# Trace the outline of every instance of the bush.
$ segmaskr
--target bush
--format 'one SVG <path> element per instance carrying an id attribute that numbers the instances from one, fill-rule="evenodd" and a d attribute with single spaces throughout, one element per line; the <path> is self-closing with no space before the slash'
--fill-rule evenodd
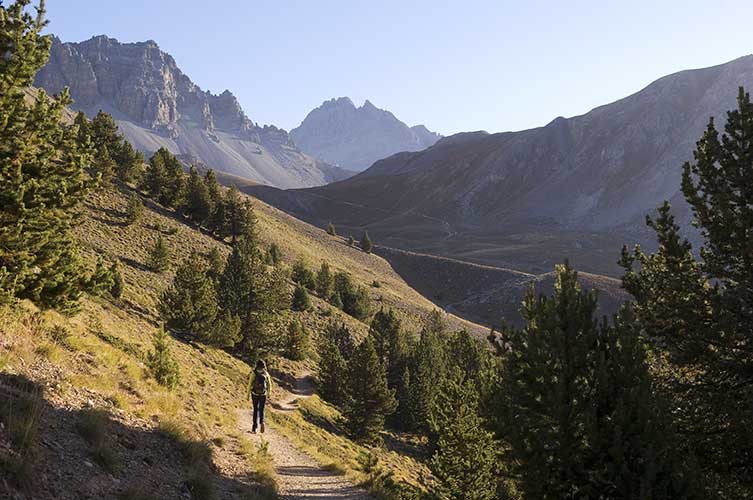
<path id="1" fill-rule="evenodd" d="M 153 346 L 154 350 L 148 354 L 147 364 L 157 382 L 171 390 L 175 388 L 178 384 L 180 379 L 180 372 L 178 364 L 172 356 L 169 345 L 169 335 L 164 331 L 164 326 L 161 326 L 155 333 L 153 340 Z"/>

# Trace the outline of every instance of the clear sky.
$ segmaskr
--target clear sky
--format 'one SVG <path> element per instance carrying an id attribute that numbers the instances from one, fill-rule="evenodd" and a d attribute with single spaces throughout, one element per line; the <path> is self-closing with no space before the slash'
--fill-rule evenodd
<path id="1" fill-rule="evenodd" d="M 196 84 L 215 93 L 231 89 L 252 120 L 289 129 L 297 126 L 309 111 L 330 97 L 349 96 L 359 106 L 366 98 L 411 125 L 422 123 L 444 134 L 481 129 L 495 131 L 517 130 L 546 124 L 557 116 L 572 116 L 638 91 L 655 79 L 678 70 L 715 65 L 753 52 L 753 0 L 656 0 L 652 1 L 544 0 L 337 0 L 47 0 L 51 31 L 65 41 L 80 41 L 102 33 L 123 41 L 155 40 Z"/>

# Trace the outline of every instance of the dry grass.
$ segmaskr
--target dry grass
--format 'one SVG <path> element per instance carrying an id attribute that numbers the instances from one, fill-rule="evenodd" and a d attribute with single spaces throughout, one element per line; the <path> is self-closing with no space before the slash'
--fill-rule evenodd
<path id="1" fill-rule="evenodd" d="M 78 427 L 96 461 L 106 468 L 117 468 L 117 459 L 107 435 L 107 412 L 123 412 L 147 426 L 155 426 L 184 450 L 186 477 L 196 498 L 210 498 L 218 487 L 218 473 L 250 476 L 246 498 L 274 498 L 274 473 L 268 451 L 252 447 L 239 436 L 235 411 L 245 404 L 244 395 L 250 366 L 217 348 L 174 340 L 171 349 L 181 369 L 182 381 L 175 391 L 167 391 L 150 377 L 143 362 L 158 320 L 156 309 L 160 294 L 172 281 L 172 272 L 154 273 L 145 268 L 149 250 L 160 233 L 166 239 L 177 262 L 195 251 L 207 253 L 212 247 L 227 255 L 227 245 L 195 230 L 150 202 L 141 221 L 130 226 L 122 225 L 127 198 L 119 192 L 101 192 L 94 194 L 75 232 L 92 267 L 97 254 L 108 260 L 120 259 L 125 286 L 122 297 L 114 302 L 85 296 L 80 313 L 68 318 L 53 311 L 40 311 L 26 301 L 12 307 L 0 307 L 0 371 L 31 374 L 50 386 L 60 400 L 85 390 L 97 395 L 103 414 L 94 409 L 83 413 Z M 285 262 L 291 263 L 301 255 L 317 266 L 326 259 L 334 270 L 349 271 L 358 283 L 367 286 L 374 305 L 394 307 L 409 328 L 417 328 L 421 317 L 434 306 L 404 283 L 383 259 L 348 247 L 344 241 L 291 218 L 263 204 L 256 203 L 259 231 L 264 246 L 275 243 L 281 248 Z M 365 449 L 306 420 L 300 413 L 274 417 L 288 437 L 334 469 L 364 480 L 359 457 Z M 344 321 L 358 337 L 367 334 L 368 327 L 312 295 L 313 309 L 304 313 L 293 313 L 314 336 L 332 320 Z M 408 483 L 419 484 L 423 469 L 413 460 L 380 450 L 380 462 Z M 305 412 L 336 424 L 336 411 L 315 397 L 305 403 Z M 292 375 L 312 362 L 295 363 L 284 360 L 269 360 L 276 372 Z M 16 425 L 20 442 L 33 442 L 34 412 L 21 424 Z M 134 484 L 123 492 L 122 498 L 146 498 L 154 493 Z M 54 368 L 53 373 L 36 372 L 37 366 Z M 379 288 L 368 286 L 377 280 Z"/>

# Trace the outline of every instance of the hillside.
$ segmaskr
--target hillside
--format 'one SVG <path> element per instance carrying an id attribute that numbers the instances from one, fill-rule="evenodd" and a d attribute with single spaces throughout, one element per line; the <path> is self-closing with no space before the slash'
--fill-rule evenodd
<path id="1" fill-rule="evenodd" d="M 172 57 L 161 50 L 155 42 L 123 43 L 105 36 L 98 36 L 79 43 L 64 43 L 54 37 L 49 62 L 36 76 L 35 85 L 55 94 L 68 85 L 74 102 L 73 109 L 85 112 L 90 118 L 100 110 L 112 114 L 126 138 L 148 156 L 162 146 L 188 160 L 205 163 L 218 170 L 257 182 L 285 188 L 322 185 L 352 175 L 343 170 L 310 157 L 296 148 L 286 131 L 270 125 L 261 127 L 248 117 L 233 94 L 227 90 L 218 95 L 203 91 L 181 71 Z"/>
<path id="2" fill-rule="evenodd" d="M 726 110 L 733 108 L 738 86 L 753 87 L 753 56 L 746 56 L 715 67 L 680 72 L 660 79 L 635 94 L 577 117 L 557 118 L 544 127 L 524 131 L 489 134 L 481 132 L 460 134 L 443 139 L 423 152 L 400 153 L 379 161 L 366 171 L 350 179 L 319 188 L 283 192 L 255 187 L 247 191 L 305 220 L 320 225 L 330 221 L 354 231 L 367 228 L 377 242 L 404 249 L 515 269 L 536 274 L 550 271 L 554 262 L 568 256 L 580 270 L 615 276 L 619 272 L 615 263 L 623 243 L 646 242 L 643 216 L 666 199 L 671 200 L 682 226 L 689 228 L 689 213 L 679 191 L 682 162 L 692 159 L 692 148 L 712 115 L 721 124 Z"/>
<path id="3" fill-rule="evenodd" d="M 207 252 L 213 247 L 226 255 L 227 245 L 196 230 L 173 212 L 147 200 L 145 217 L 133 226 L 123 223 L 127 200 L 124 192 L 102 190 L 90 198 L 75 233 L 91 266 L 97 256 L 120 260 L 125 289 L 120 299 L 84 298 L 81 311 L 72 317 L 41 311 L 29 303 L 0 308 L 0 399 L 11 414 L 0 415 L 5 427 L 0 426 L 0 491 L 28 490 L 34 498 L 274 498 L 276 486 L 284 493 L 292 487 L 288 475 L 274 473 L 286 467 L 280 460 L 305 460 L 318 482 L 329 476 L 332 484 L 360 495 L 354 485 L 374 480 L 371 474 L 389 471 L 401 482 L 426 487 L 428 472 L 404 451 L 412 446 L 400 436 L 385 433 L 386 448 L 366 449 L 343 437 L 338 410 L 297 386 L 310 378 L 312 362 L 296 363 L 280 359 L 271 360 L 272 373 L 277 379 L 270 416 L 270 433 L 265 440 L 248 433 L 248 404 L 244 397 L 250 366 L 224 351 L 178 337 L 170 342 L 181 371 L 181 383 L 173 393 L 155 383 L 144 364 L 159 317 L 155 308 L 160 294 L 172 281 L 172 271 L 156 274 L 147 268 L 148 251 L 159 234 L 165 237 L 176 263 L 194 251 Z M 261 244 L 278 244 L 288 265 L 301 256 L 314 263 L 327 259 L 335 270 L 348 270 L 359 283 L 379 282 L 379 288 L 368 288 L 374 306 L 394 307 L 408 329 L 415 331 L 433 304 L 408 286 L 381 257 L 364 253 L 323 232 L 262 203 L 255 203 Z M 315 337 L 333 319 L 344 322 L 360 338 L 369 327 L 313 296 L 313 310 L 295 314 Z M 28 426 L 27 448 L 17 451 L 16 426 Z M 486 329 L 450 316 L 453 325 L 483 335 Z M 363 471 L 362 456 L 372 454 L 379 465 Z"/>
<path id="4" fill-rule="evenodd" d="M 342 97 L 326 101 L 310 112 L 298 127 L 290 131 L 290 136 L 303 151 L 316 158 L 352 171 L 360 172 L 366 169 L 376 161 L 402 151 L 419 151 L 431 146 L 441 138 L 439 134 L 430 131 L 423 125 L 409 127 L 390 112 L 376 107 L 368 99 L 361 107 L 356 107 L 349 97 Z"/>

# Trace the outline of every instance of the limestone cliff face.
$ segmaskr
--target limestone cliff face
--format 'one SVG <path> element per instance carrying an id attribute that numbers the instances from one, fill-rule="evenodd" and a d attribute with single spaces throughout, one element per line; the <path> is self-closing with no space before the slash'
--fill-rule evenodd
<path id="1" fill-rule="evenodd" d="M 419 151 L 430 147 L 440 139 L 440 135 L 430 131 L 423 125 L 409 127 L 388 111 L 377 108 L 368 100 L 360 107 L 356 107 L 348 96 L 329 100 L 310 112 L 298 128 L 291 130 L 291 136 L 299 147 L 308 154 L 350 170 L 361 171 L 369 167 L 376 161 L 402 151 Z"/>
<path id="2" fill-rule="evenodd" d="M 75 101 L 74 107 L 92 115 L 100 109 L 113 114 L 127 138 L 138 148 L 149 153 L 163 146 L 178 154 L 192 158 L 216 169 L 266 184 L 287 188 L 319 185 L 344 178 L 344 172 L 304 154 L 296 148 L 285 131 L 272 126 L 258 127 L 244 112 L 235 96 L 228 89 L 219 95 L 214 95 L 199 88 L 180 70 L 172 57 L 161 50 L 155 42 L 121 43 L 104 35 L 79 43 L 64 43 L 54 38 L 49 62 L 37 75 L 35 85 L 55 93 L 68 86 Z"/>

